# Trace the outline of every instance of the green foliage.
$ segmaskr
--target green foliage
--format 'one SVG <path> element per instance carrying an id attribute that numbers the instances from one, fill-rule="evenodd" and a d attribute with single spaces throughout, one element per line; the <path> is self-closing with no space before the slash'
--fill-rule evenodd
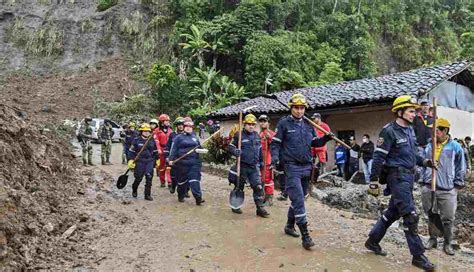
<path id="1" fill-rule="evenodd" d="M 462 47 L 461 56 L 464 58 L 472 60 L 474 57 L 474 32 L 466 32 L 461 35 L 461 43 Z"/>
<path id="2" fill-rule="evenodd" d="M 118 3 L 118 0 L 99 0 L 98 6 L 97 7 L 97 11 L 102 12 L 100 11 L 104 11 L 114 6 Z"/>
<path id="3" fill-rule="evenodd" d="M 222 164 L 229 164 L 232 159 L 232 155 L 225 150 L 229 144 L 231 140 L 230 138 L 222 136 L 222 133 L 218 133 L 206 144 L 206 148 L 210 151 L 202 157 L 207 162 Z"/>
<path id="4" fill-rule="evenodd" d="M 339 82 L 343 80 L 344 73 L 339 64 L 334 62 L 330 62 L 325 64 L 324 68 L 319 77 L 318 84 L 324 84 L 335 83 Z"/>

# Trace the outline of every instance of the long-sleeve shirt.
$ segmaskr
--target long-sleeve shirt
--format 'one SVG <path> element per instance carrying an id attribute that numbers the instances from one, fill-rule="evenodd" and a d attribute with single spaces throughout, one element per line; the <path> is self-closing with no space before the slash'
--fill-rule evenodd
<path id="1" fill-rule="evenodd" d="M 263 167 L 263 160 L 261 140 L 257 132 L 248 132 L 244 129 L 242 132 L 241 150 L 240 159 L 240 165 L 244 167 Z M 239 139 L 239 135 L 240 134 L 236 133 L 232 141 L 228 146 L 228 151 L 235 156 L 237 155 L 236 152 L 238 144 Z"/>
<path id="2" fill-rule="evenodd" d="M 438 160 L 438 169 L 436 179 L 436 190 L 450 190 L 457 186 L 464 186 L 465 182 L 464 181 L 466 169 L 466 165 L 463 150 L 459 143 L 450 139 L 445 144 L 441 146 L 441 151 Z M 428 185 L 431 185 L 432 172 L 432 168 L 425 168 L 423 175 L 423 182 Z M 431 158 L 432 154 L 432 147 L 431 143 L 425 149 L 427 158 Z"/>

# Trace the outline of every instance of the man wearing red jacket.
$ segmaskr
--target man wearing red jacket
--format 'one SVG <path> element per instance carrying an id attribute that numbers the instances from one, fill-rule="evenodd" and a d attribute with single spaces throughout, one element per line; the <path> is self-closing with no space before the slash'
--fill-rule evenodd
<path id="1" fill-rule="evenodd" d="M 321 174 L 325 172 L 325 168 L 327 161 L 327 146 L 325 145 L 321 147 L 313 147 L 312 150 L 312 154 L 313 158 L 318 159 L 319 165 L 319 170 L 320 174 Z M 314 113 L 312 117 L 313 121 L 324 129 L 329 132 L 331 131 L 329 126 L 325 123 L 321 121 L 321 115 L 318 113 Z M 317 133 L 317 137 L 321 138 L 325 135 L 323 132 L 318 129 L 315 129 L 316 133 Z"/>
<path id="2" fill-rule="evenodd" d="M 261 174 L 264 185 L 265 193 L 264 204 L 272 207 L 273 201 L 274 186 L 273 175 L 273 171 L 269 168 L 271 168 L 271 161 L 272 161 L 271 157 L 270 144 L 275 133 L 275 132 L 269 129 L 269 118 L 265 115 L 261 115 L 258 120 L 261 130 L 259 134 L 261 139 L 263 160 L 264 166 L 262 169 Z"/>
<path id="3" fill-rule="evenodd" d="M 172 131 L 170 128 L 170 117 L 166 114 L 160 114 L 158 122 L 158 127 L 153 130 L 153 136 L 157 145 L 160 157 L 160 162 L 157 168 L 157 174 L 160 178 L 161 187 L 166 187 L 166 181 L 171 188 L 171 180 L 170 176 L 169 171 L 167 171 L 166 157 L 164 151 L 166 147 L 169 137 Z"/>

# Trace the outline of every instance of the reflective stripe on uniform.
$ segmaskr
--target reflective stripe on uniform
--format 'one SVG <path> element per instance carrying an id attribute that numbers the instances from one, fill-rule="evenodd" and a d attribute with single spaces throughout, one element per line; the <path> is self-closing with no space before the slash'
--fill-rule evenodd
<path id="1" fill-rule="evenodd" d="M 279 142 L 282 142 L 279 138 L 275 137 L 274 136 L 272 140 Z"/>
<path id="2" fill-rule="evenodd" d="M 306 213 L 302 214 L 295 215 L 295 218 L 304 217 L 306 216 Z"/>
<path id="3" fill-rule="evenodd" d="M 189 183 L 198 182 L 200 182 L 200 180 L 192 179 L 194 180 L 189 180 Z"/>
<path id="4" fill-rule="evenodd" d="M 381 148 L 376 148 L 375 151 L 376 153 L 378 151 L 384 153 L 384 154 L 388 154 L 389 152 Z"/>

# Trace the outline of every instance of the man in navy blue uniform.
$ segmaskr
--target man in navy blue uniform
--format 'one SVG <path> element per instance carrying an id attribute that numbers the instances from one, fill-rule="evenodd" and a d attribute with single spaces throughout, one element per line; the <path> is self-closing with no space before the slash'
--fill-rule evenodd
<path id="1" fill-rule="evenodd" d="M 253 191 L 253 196 L 256 207 L 256 215 L 265 218 L 271 215 L 263 208 L 264 190 L 260 174 L 261 167 L 263 170 L 263 158 L 261 142 L 259 135 L 255 130 L 257 122 L 257 118 L 252 114 L 247 114 L 244 119 L 244 128 L 242 132 L 241 149 L 240 151 L 237 147 L 239 140 L 239 135 L 237 132 L 235 135 L 232 142 L 228 145 L 228 151 L 235 156 L 240 158 L 240 182 L 236 182 L 242 191 L 245 183 L 248 180 Z M 232 209 L 233 213 L 241 214 L 242 212 L 240 208 L 238 209 Z"/>
<path id="2" fill-rule="evenodd" d="M 189 187 L 196 201 L 196 205 L 202 205 L 204 202 L 202 195 L 200 184 L 201 178 L 201 171 L 202 163 L 198 151 L 203 149 L 197 149 L 188 155 L 184 157 L 175 163 L 173 161 L 181 157 L 186 154 L 191 150 L 196 147 L 200 148 L 200 141 L 193 131 L 194 123 L 190 117 L 186 117 L 184 120 L 184 133 L 177 135 L 173 141 L 169 156 L 170 166 L 174 167 L 174 174 L 177 184 L 178 202 L 184 202 L 185 195 Z"/>
<path id="3" fill-rule="evenodd" d="M 137 189 L 144 176 L 145 178 L 145 188 L 144 190 L 145 200 L 152 201 L 151 191 L 153 172 L 158 159 L 158 152 L 153 138 L 149 139 L 151 134 L 151 129 L 149 123 L 143 123 L 139 129 L 140 136 L 136 137 L 132 142 L 128 154 L 128 165 L 130 169 L 134 169 L 134 174 L 135 180 L 132 186 L 132 195 L 135 199 L 137 196 Z M 146 145 L 138 158 L 135 158 L 145 144 Z"/>
<path id="4" fill-rule="evenodd" d="M 133 140 L 140 135 L 137 130 L 136 132 L 136 125 L 133 121 L 128 124 L 128 128 L 124 131 L 125 136 L 124 143 L 124 153 L 127 159 L 129 158 L 128 153 Z"/>
<path id="5" fill-rule="evenodd" d="M 415 180 L 415 166 L 434 167 L 433 162 L 418 155 L 416 137 L 412 126 L 418 106 L 415 99 L 408 95 L 403 95 L 394 100 L 392 110 L 396 119 L 384 127 L 380 133 L 374 155 L 372 170 L 370 177 L 369 194 L 377 196 L 381 193 L 378 183 L 387 184 L 384 194 L 391 196 L 388 208 L 369 233 L 369 237 L 365 244 L 366 248 L 381 256 L 387 256 L 379 244 L 390 225 L 401 217 L 403 218 L 404 231 L 410 252 L 413 256 L 412 264 L 424 270 L 431 271 L 435 269 L 435 265 L 431 263 L 424 254 L 424 247 L 418 233 L 418 226 L 419 216 L 416 211 L 413 196 L 413 188 Z"/>
<path id="6" fill-rule="evenodd" d="M 173 131 L 170 135 L 168 139 L 168 141 L 164 151 L 165 157 L 168 163 L 169 163 L 169 155 L 173 141 L 177 135 L 182 134 L 184 131 L 184 118 L 182 117 L 177 117 L 174 123 L 176 127 L 176 131 Z M 175 192 L 177 185 L 176 181 L 174 177 L 174 167 L 171 167 L 170 174 L 171 179 L 172 183 L 169 189 L 172 194 Z"/>
<path id="7" fill-rule="evenodd" d="M 312 160 L 311 147 L 318 147 L 322 146 L 332 138 L 333 134 L 318 138 L 314 129 L 309 122 L 303 119 L 305 110 L 308 105 L 305 97 L 301 94 L 297 93 L 292 96 L 289 102 L 289 106 L 291 109 L 291 115 L 281 118 L 277 125 L 276 133 L 271 144 L 272 164 L 275 167 L 281 163 L 279 160 L 283 160 L 284 172 L 286 176 L 286 192 L 290 198 L 291 204 L 288 211 L 288 217 L 286 225 L 284 229 L 285 233 L 294 237 L 299 237 L 294 225 L 297 224 L 302 236 L 302 246 L 309 250 L 314 244 L 308 230 L 304 201 L 303 182 L 309 181 L 312 169 Z"/>

